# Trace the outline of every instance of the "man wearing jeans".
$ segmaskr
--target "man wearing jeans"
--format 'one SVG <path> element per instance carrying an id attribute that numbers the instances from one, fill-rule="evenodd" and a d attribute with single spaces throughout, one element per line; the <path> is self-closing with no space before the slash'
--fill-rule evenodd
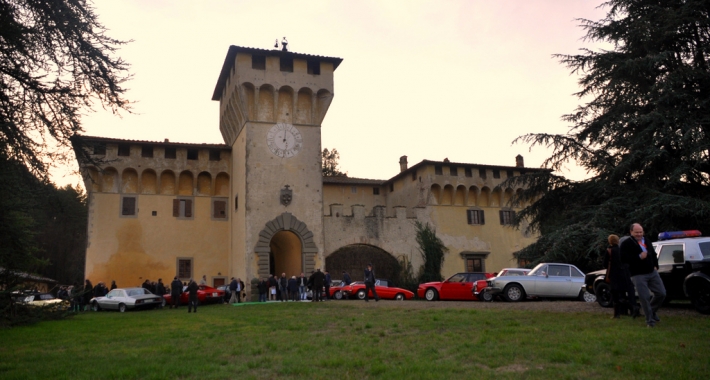
<path id="1" fill-rule="evenodd" d="M 299 297 L 302 301 L 307 299 L 307 290 L 308 278 L 305 277 L 303 272 L 302 272 L 300 277 L 297 279 L 298 283 L 298 287 Z"/>
<path id="2" fill-rule="evenodd" d="M 656 313 L 662 304 L 666 295 L 666 291 L 661 279 L 657 271 L 658 267 L 658 260 L 657 255 L 649 239 L 645 238 L 643 228 L 640 224 L 636 223 L 631 225 L 630 233 L 631 238 L 624 240 L 620 245 L 621 261 L 629 265 L 631 279 L 635 286 L 646 319 L 647 327 L 654 327 L 660 320 Z"/>

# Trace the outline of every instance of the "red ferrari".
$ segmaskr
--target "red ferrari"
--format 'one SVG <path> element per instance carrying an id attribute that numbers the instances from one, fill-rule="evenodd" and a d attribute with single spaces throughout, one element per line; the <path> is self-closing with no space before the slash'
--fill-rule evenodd
<path id="1" fill-rule="evenodd" d="M 466 273 L 458 273 L 452 276 L 448 279 L 442 282 L 432 282 L 420 284 L 417 291 L 418 297 L 429 301 L 440 300 L 475 300 L 479 299 L 472 293 L 473 286 L 476 281 L 494 277 L 494 273 L 472 272 Z"/>
<path id="2" fill-rule="evenodd" d="M 376 292 L 381 299 L 402 300 L 408 300 L 413 298 L 414 293 L 408 290 L 396 287 L 389 286 L 388 282 L 385 280 L 377 280 L 375 287 Z M 341 290 L 343 298 L 357 297 L 356 298 L 364 301 L 365 297 L 365 286 L 364 282 L 358 282 L 354 282 L 347 286 L 344 286 Z M 372 292 L 368 296 L 373 297 Z"/>
<path id="3" fill-rule="evenodd" d="M 205 285 L 199 285 L 198 298 L 199 304 L 213 303 L 217 303 L 223 301 L 225 292 L 221 290 Z M 189 294 L 185 285 L 183 288 L 183 292 L 180 297 L 180 305 L 188 305 L 188 300 Z M 169 305 L 172 303 L 172 299 L 171 294 L 166 294 L 162 296 L 166 299 L 166 304 Z"/>

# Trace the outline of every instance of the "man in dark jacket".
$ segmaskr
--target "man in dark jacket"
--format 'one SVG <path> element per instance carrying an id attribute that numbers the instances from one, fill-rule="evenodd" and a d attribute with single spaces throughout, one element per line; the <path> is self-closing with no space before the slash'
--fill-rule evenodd
<path id="1" fill-rule="evenodd" d="M 267 300 L 267 293 L 269 289 L 269 284 L 266 278 L 262 278 L 262 279 L 257 285 L 257 287 L 259 295 L 259 302 L 266 302 Z"/>
<path id="2" fill-rule="evenodd" d="M 282 273 L 282 275 L 279 280 L 279 286 L 280 298 L 282 302 L 288 301 L 288 278 L 287 278 L 285 273 Z"/>
<path id="3" fill-rule="evenodd" d="M 237 303 L 239 302 L 239 298 L 237 289 L 239 284 L 238 283 L 236 279 L 237 278 L 232 277 L 230 284 L 228 288 L 231 294 L 231 296 L 229 302 L 231 304 Z"/>
<path id="4" fill-rule="evenodd" d="M 323 290 L 324 280 L 325 282 L 325 276 L 323 272 L 322 273 L 319 267 L 311 276 L 308 282 L 312 284 L 312 302 L 317 302 L 322 301 L 321 294 Z"/>
<path id="5" fill-rule="evenodd" d="M 296 278 L 296 276 L 292 276 L 292 278 L 288 280 L 288 289 L 291 301 L 297 301 L 298 295 L 298 287 L 299 289 L 298 281 Z"/>
<path id="6" fill-rule="evenodd" d="M 159 278 L 156 288 L 156 295 L 163 297 L 164 294 L 166 294 L 166 289 L 163 282 L 162 283 L 162 278 Z M 162 302 L 160 308 L 163 308 Z"/>
<path id="7" fill-rule="evenodd" d="M 375 277 L 375 273 L 373 267 L 371 263 L 369 263 L 364 271 L 365 295 L 365 301 L 369 303 L 369 295 L 370 291 L 371 291 L 375 300 L 378 301 L 380 299 L 376 292 L 375 285 L 376 280 Z"/>
<path id="8" fill-rule="evenodd" d="M 325 300 L 329 300 L 331 281 L 331 277 L 328 271 L 326 271 L 324 272 L 325 276 L 324 283 L 325 292 L 324 294 Z"/>
<path id="9" fill-rule="evenodd" d="M 179 279 L 175 277 L 171 284 L 171 293 L 172 305 L 170 306 L 171 310 L 173 307 L 177 309 L 180 304 L 180 297 L 182 293 L 183 286 Z"/>
<path id="10" fill-rule="evenodd" d="M 660 320 L 656 313 L 662 304 L 666 295 L 666 291 L 661 279 L 657 271 L 659 265 L 657 255 L 650 240 L 644 237 L 644 231 L 642 225 L 635 223 L 631 225 L 630 232 L 631 238 L 622 241 L 620 245 L 621 261 L 628 264 L 632 282 L 633 282 L 639 297 L 639 300 L 644 311 L 646 322 L 648 327 L 654 327 Z"/>
<path id="11" fill-rule="evenodd" d="M 188 293 L 189 291 L 188 308 L 188 312 L 189 314 L 194 307 L 194 309 L 195 313 L 197 311 L 198 299 L 198 293 L 199 287 L 197 283 L 193 280 L 191 279 L 187 288 Z"/>
<path id="12" fill-rule="evenodd" d="M 344 285 L 350 285 L 352 282 L 350 275 L 347 272 L 343 271 L 342 273 L 343 281 Z"/>

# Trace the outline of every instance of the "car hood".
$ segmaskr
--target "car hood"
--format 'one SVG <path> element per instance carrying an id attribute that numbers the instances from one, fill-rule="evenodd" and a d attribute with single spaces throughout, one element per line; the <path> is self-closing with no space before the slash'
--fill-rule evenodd
<path id="1" fill-rule="evenodd" d="M 439 282 L 431 282 L 420 284 L 419 283 L 419 287 L 423 287 L 434 286 L 434 287 L 441 286 L 441 285 L 443 282 L 441 281 Z"/>

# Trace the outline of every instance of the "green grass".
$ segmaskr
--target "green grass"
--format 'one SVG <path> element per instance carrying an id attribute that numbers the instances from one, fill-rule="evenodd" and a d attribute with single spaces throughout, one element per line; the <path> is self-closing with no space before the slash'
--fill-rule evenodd
<path id="1" fill-rule="evenodd" d="M 83 313 L 67 320 L 47 322 L 0 331 L 0 379 L 50 378 L 54 379 L 113 378 L 168 379 L 294 378 L 339 379 L 383 378 L 388 379 L 465 379 L 485 376 L 497 379 L 541 378 L 595 379 L 632 378 L 694 379 L 706 377 L 710 366 L 710 319 L 703 316 L 668 316 L 654 329 L 647 329 L 641 319 L 610 320 L 608 314 L 535 312 L 480 309 L 474 307 L 421 309 L 415 303 L 420 301 L 367 303 L 355 301 L 335 301 L 316 304 L 300 303 L 249 305 L 237 307 L 218 305 L 201 307 L 198 314 L 188 314 L 186 309 L 119 313 L 115 312 Z"/>

